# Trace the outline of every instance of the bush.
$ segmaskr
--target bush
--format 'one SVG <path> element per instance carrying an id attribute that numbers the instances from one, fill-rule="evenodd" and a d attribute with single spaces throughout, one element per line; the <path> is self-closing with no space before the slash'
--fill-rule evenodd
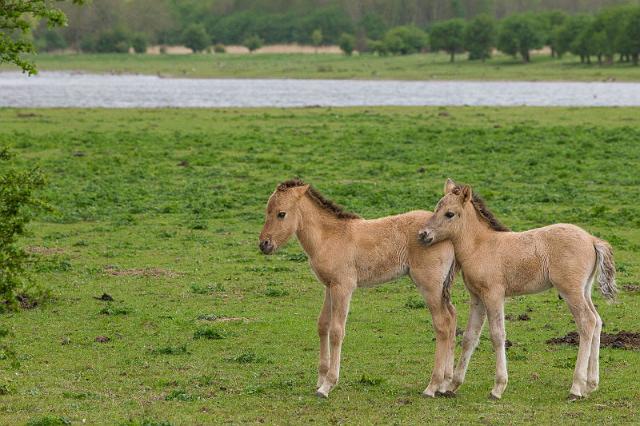
<path id="1" fill-rule="evenodd" d="M 251 35 L 253 36 L 248 37 L 243 41 L 243 45 L 252 53 L 254 51 L 258 49 L 263 46 L 263 41 L 260 37 L 256 35 Z"/>
<path id="2" fill-rule="evenodd" d="M 226 49 L 224 45 L 220 43 L 216 43 L 218 44 L 215 44 L 213 49 L 214 51 L 214 53 L 226 53 Z"/>
<path id="3" fill-rule="evenodd" d="M 450 62 L 454 62 L 455 58 L 455 53 L 459 53 L 463 51 L 464 45 L 465 25 L 465 21 L 461 19 L 452 19 L 434 24 L 430 33 L 431 48 L 434 50 L 442 50 L 450 54 Z"/>
<path id="4" fill-rule="evenodd" d="M 65 49 L 68 46 L 66 40 L 62 36 L 59 31 L 48 29 L 43 35 L 43 46 L 42 50 L 48 52 Z"/>
<path id="5" fill-rule="evenodd" d="M 425 32 L 414 26 L 400 26 L 392 29 L 387 32 L 384 37 L 383 40 L 384 47 L 387 52 L 394 54 L 406 55 L 420 52 L 428 46 L 428 37 Z"/>
<path id="6" fill-rule="evenodd" d="M 24 289 L 29 280 L 25 270 L 29 257 L 25 251 L 16 245 L 17 239 L 25 233 L 25 228 L 32 216 L 33 210 L 44 206 L 35 197 L 33 193 L 44 185 L 44 178 L 37 169 L 22 171 L 9 167 L 7 163 L 13 158 L 6 148 L 0 148 L 0 165 L 2 165 L 0 176 L 0 311 L 17 307 L 17 297 Z"/>
<path id="7" fill-rule="evenodd" d="M 99 34 L 93 47 L 93 51 L 100 53 L 128 53 L 130 45 L 129 39 L 126 33 L 120 29 L 108 31 Z"/>
<path id="8" fill-rule="evenodd" d="M 210 42 L 210 38 L 205 29 L 202 25 L 198 24 L 192 24 L 186 28 L 182 35 L 182 40 L 185 46 L 190 49 L 195 53 L 200 52 L 204 50 L 209 46 Z"/>
<path id="9" fill-rule="evenodd" d="M 469 22 L 465 30 L 465 40 L 464 47 L 469 53 L 469 60 L 480 60 L 484 61 L 490 58 L 492 51 L 495 46 L 496 36 L 496 27 L 495 20 L 488 15 L 478 15 Z"/>
<path id="10" fill-rule="evenodd" d="M 354 50 L 356 40 L 354 36 L 349 34 L 344 33 L 340 36 L 339 41 L 339 46 L 342 51 L 348 56 L 351 56 Z"/>
<path id="11" fill-rule="evenodd" d="M 143 33 L 137 33 L 132 36 L 131 40 L 131 44 L 135 52 L 135 53 L 142 54 L 146 53 L 147 49 L 147 44 L 148 46 L 146 35 Z"/>
<path id="12" fill-rule="evenodd" d="M 498 49 L 507 54 L 515 56 L 520 54 L 524 62 L 530 62 L 530 51 L 533 49 L 538 49 L 543 47 L 544 41 L 543 34 L 540 22 L 535 16 L 528 13 L 509 16 L 502 21 L 497 44 Z"/>
<path id="13" fill-rule="evenodd" d="M 318 47 L 322 44 L 323 39 L 323 35 L 321 30 L 319 29 L 315 29 L 311 35 L 311 40 L 314 47 L 316 47 L 316 52 Z"/>
<path id="14" fill-rule="evenodd" d="M 640 7 L 637 7 L 633 12 L 629 14 L 623 33 L 624 33 L 627 41 L 626 47 L 631 57 L 633 64 L 637 66 L 639 64 L 640 50 Z"/>

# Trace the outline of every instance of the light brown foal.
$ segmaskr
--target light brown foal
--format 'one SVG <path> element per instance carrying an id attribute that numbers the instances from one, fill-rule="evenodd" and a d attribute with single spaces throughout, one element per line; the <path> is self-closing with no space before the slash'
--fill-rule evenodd
<path id="1" fill-rule="evenodd" d="M 591 288 L 596 275 L 602 295 L 611 300 L 616 296 L 615 269 L 611 248 L 608 243 L 593 236 L 577 226 L 566 224 L 558 224 L 521 232 L 511 232 L 498 221 L 485 206 L 482 200 L 474 194 L 469 186 L 456 184 L 449 179 L 445 185 L 443 197 L 420 233 L 420 238 L 428 245 L 447 240 L 452 242 L 467 288 L 471 294 L 471 313 L 463 339 L 463 350 L 449 390 L 453 392 L 462 384 L 469 360 L 477 344 L 486 315 L 489 321 L 491 338 L 496 355 L 496 380 L 490 397 L 499 399 L 507 385 L 504 315 L 504 297 L 535 293 L 554 287 L 567 303 L 574 317 L 580 337 L 578 355 L 569 399 L 582 398 L 597 388 L 599 381 L 599 345 L 602 322 L 591 299 Z"/>
<path id="2" fill-rule="evenodd" d="M 439 392 L 445 393 L 452 378 L 453 371 L 456 319 L 455 309 L 450 301 L 449 291 L 455 274 L 455 261 L 452 244 L 446 242 L 427 248 L 418 240 L 418 230 L 433 213 L 418 211 L 368 221 L 346 211 L 323 197 L 312 187 L 297 179 L 280 183 L 269 199 L 266 210 L 266 220 L 260 236 L 260 248 L 265 255 L 273 253 L 295 234 L 309 258 L 311 267 L 317 277 L 325 286 L 324 304 L 318 319 L 318 332 L 320 340 L 320 351 L 317 387 L 317 396 L 326 397 L 339 379 L 341 349 L 352 292 L 356 287 L 375 285 L 409 274 L 423 296 L 433 318 L 436 341 L 436 352 L 431 380 L 423 394 L 432 397 Z"/>

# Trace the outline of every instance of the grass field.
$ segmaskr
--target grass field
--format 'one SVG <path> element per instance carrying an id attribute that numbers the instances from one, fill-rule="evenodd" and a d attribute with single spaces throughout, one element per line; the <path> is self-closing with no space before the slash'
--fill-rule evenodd
<path id="1" fill-rule="evenodd" d="M 627 64 L 616 64 L 608 66 L 590 65 L 581 65 L 578 59 L 569 55 L 564 60 L 555 60 L 546 55 L 534 55 L 531 64 L 525 64 L 509 56 L 499 54 L 485 63 L 466 60 L 465 55 L 461 55 L 456 63 L 450 64 L 448 54 L 432 54 L 380 57 L 369 55 L 347 57 L 335 54 L 269 54 L 237 55 L 232 54 L 218 55 L 138 55 L 120 54 L 40 55 L 35 58 L 40 70 L 61 70 L 106 73 L 136 73 L 183 77 L 252 78 L 388 79 L 411 80 L 529 80 L 622 81 L 640 81 L 640 68 Z M 2 70 L 12 69 L 6 66 Z"/>
<path id="2" fill-rule="evenodd" d="M 38 165 L 50 177 L 44 194 L 56 211 L 39 216 L 25 245 L 42 259 L 34 271 L 35 281 L 52 289 L 54 299 L 44 305 L 0 317 L 21 363 L 16 369 L 0 358 L 0 424 L 48 424 L 56 420 L 93 424 L 328 423 L 545 424 L 561 422 L 572 424 L 637 423 L 640 406 L 640 351 L 606 348 L 601 351 L 601 387 L 588 400 L 566 403 L 577 351 L 576 347 L 547 345 L 546 340 L 575 330 L 569 311 L 554 291 L 509 301 L 507 328 L 510 383 L 501 402 L 487 400 L 494 378 L 494 354 L 485 331 L 457 399 L 422 399 L 431 369 L 435 346 L 428 313 L 419 307 L 418 294 L 408 279 L 356 292 L 347 326 L 340 382 L 327 401 L 314 397 L 318 346 L 315 321 L 324 292 L 311 273 L 298 243 L 293 241 L 275 256 L 265 257 L 256 248 L 266 200 L 278 181 L 295 176 L 305 178 L 331 199 L 369 218 L 420 208 L 433 208 L 447 176 L 473 184 L 501 220 L 518 230 L 556 222 L 573 222 L 612 242 L 619 271 L 620 303 L 608 305 L 597 291 L 593 296 L 608 332 L 640 331 L 640 174 L 640 109 L 432 108 L 324 109 L 282 110 L 0 110 L 0 144 L 11 144 L 25 166 Z M 466 323 L 468 297 L 458 277 L 453 294 L 461 329 Z M 112 302 L 97 300 L 104 292 L 114 297 Z M 526 312 L 530 321 L 516 320 Z"/>

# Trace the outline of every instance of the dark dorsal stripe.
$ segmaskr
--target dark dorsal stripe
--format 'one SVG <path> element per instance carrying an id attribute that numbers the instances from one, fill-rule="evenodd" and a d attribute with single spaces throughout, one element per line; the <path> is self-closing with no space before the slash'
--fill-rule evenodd
<path id="1" fill-rule="evenodd" d="M 326 198 L 312 186 L 310 186 L 306 193 L 315 203 L 315 204 L 334 215 L 336 218 L 343 219 L 358 219 L 361 217 L 354 213 L 346 211 L 343 207 Z M 278 191 L 285 191 L 290 188 L 303 186 L 307 184 L 299 179 L 292 179 L 280 183 L 277 188 Z"/>

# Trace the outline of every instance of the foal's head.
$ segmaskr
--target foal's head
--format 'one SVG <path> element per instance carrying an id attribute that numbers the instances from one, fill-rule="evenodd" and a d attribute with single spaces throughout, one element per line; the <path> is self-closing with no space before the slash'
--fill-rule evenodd
<path id="1" fill-rule="evenodd" d="M 297 206 L 300 199 L 309 189 L 309 185 L 304 184 L 300 181 L 295 180 L 285 182 L 279 185 L 270 197 L 267 204 L 265 222 L 260 237 L 259 247 L 264 254 L 270 254 L 276 251 L 280 246 L 284 245 L 287 241 L 297 230 L 300 218 L 299 210 Z"/>
<path id="2" fill-rule="evenodd" d="M 463 231 L 464 225 L 470 218 L 478 218 L 488 226 L 491 230 L 499 232 L 508 232 L 509 228 L 505 227 L 488 209 L 481 198 L 472 192 L 471 188 L 467 185 L 459 185 L 447 178 L 444 188 L 444 197 L 439 201 L 433 214 L 419 233 L 419 238 L 423 243 L 430 245 L 440 241 L 456 237 Z"/>
<path id="3" fill-rule="evenodd" d="M 429 218 L 424 228 L 419 233 L 420 240 L 426 245 L 430 245 L 443 240 L 449 239 L 453 236 L 457 235 L 461 230 L 465 214 L 473 213 L 473 206 L 470 210 L 464 208 L 471 204 L 472 196 L 472 192 L 470 187 L 466 185 L 458 185 L 450 179 L 447 179 L 444 188 L 444 197 L 441 198 L 437 205 L 433 215 Z"/>

